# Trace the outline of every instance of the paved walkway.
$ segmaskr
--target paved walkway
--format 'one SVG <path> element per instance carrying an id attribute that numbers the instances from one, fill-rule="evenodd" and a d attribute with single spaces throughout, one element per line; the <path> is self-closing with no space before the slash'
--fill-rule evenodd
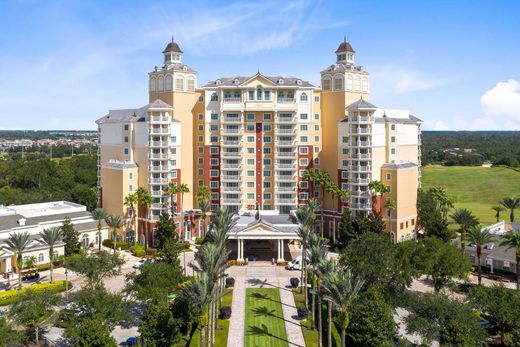
<path id="1" fill-rule="evenodd" d="M 273 265 L 269 262 L 251 262 L 246 266 L 233 266 L 228 271 L 229 276 L 235 278 L 235 286 L 233 291 L 232 312 L 230 323 L 227 346 L 236 347 L 244 347 L 245 314 L 246 288 L 250 287 L 263 288 L 279 288 L 288 341 L 290 347 L 305 347 L 303 335 L 297 316 L 297 311 L 291 289 L 289 279 L 294 276 L 294 272 L 287 271 L 282 267 Z"/>

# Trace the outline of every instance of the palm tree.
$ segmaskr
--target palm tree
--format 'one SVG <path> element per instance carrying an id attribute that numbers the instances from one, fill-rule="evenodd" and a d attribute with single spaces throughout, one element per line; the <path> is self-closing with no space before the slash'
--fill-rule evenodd
<path id="1" fill-rule="evenodd" d="M 387 188 L 380 180 L 369 181 L 368 187 L 373 197 L 373 205 L 376 198 L 377 200 L 377 195 L 380 195 L 382 201 L 383 194 L 387 192 Z M 381 211 L 381 206 L 379 206 L 379 210 L 376 212 L 380 213 Z"/>
<path id="2" fill-rule="evenodd" d="M 302 257 L 301 276 L 300 281 L 302 286 L 303 294 L 304 292 L 305 307 L 308 308 L 307 282 L 306 275 L 307 250 L 309 241 L 309 239 L 313 233 L 310 226 L 312 225 L 312 213 L 310 205 L 304 205 L 296 210 L 296 217 L 300 225 L 297 233 L 298 233 L 302 247 Z"/>
<path id="3" fill-rule="evenodd" d="M 461 252 L 464 253 L 465 247 L 465 241 L 466 231 L 470 228 L 474 226 L 478 225 L 478 219 L 472 213 L 472 212 L 467 209 L 457 209 L 450 217 L 459 225 L 460 229 L 459 228 L 460 233 L 461 245 Z"/>
<path id="4" fill-rule="evenodd" d="M 315 296 L 318 296 L 318 319 L 317 323 L 319 335 L 319 345 L 321 346 L 322 337 L 321 310 L 322 306 L 321 301 L 322 296 L 321 295 L 319 287 L 320 287 L 319 283 L 320 281 L 319 276 L 315 276 L 320 273 L 318 271 L 322 263 L 326 260 L 328 251 L 327 250 L 327 245 L 328 241 L 320 238 L 316 234 L 312 233 L 309 242 L 309 263 L 312 269 L 312 305 L 311 303 L 312 311 L 312 317 L 313 325 L 315 322 L 315 312 L 316 308 L 315 303 Z"/>
<path id="5" fill-rule="evenodd" d="M 115 254 L 117 240 L 116 237 L 117 233 L 117 229 L 124 227 L 124 223 L 121 217 L 120 216 L 108 215 L 105 221 L 110 228 L 113 228 L 112 237 L 112 238 L 114 242 L 113 244 L 114 252 Z"/>
<path id="6" fill-rule="evenodd" d="M 169 195 L 170 199 L 170 215 L 172 219 L 174 215 L 174 209 L 175 205 L 174 196 L 179 193 L 179 186 L 174 182 L 169 182 L 167 187 L 165 191 L 166 194 Z"/>
<path id="7" fill-rule="evenodd" d="M 514 248 L 516 257 L 516 286 L 517 290 L 520 290 L 520 230 L 513 230 L 515 231 L 510 231 L 506 233 L 502 236 L 503 240 L 500 244 L 500 246 L 506 246 L 508 250 Z"/>
<path id="8" fill-rule="evenodd" d="M 510 210 L 510 222 L 513 223 L 515 218 L 514 217 L 514 210 L 519 207 L 520 207 L 520 198 L 507 197 L 500 201 L 500 204 L 505 207 L 505 208 Z"/>
<path id="9" fill-rule="evenodd" d="M 139 187 L 136 192 L 138 207 L 137 212 L 138 210 L 138 220 L 140 219 L 139 206 L 143 206 L 146 207 L 146 210 L 148 214 L 148 208 L 151 206 L 152 202 L 152 197 L 150 193 L 147 189 L 143 187 Z M 148 222 L 146 219 L 144 222 L 145 227 L 144 240 L 145 248 L 147 248 L 148 244 Z M 139 242 L 141 242 L 141 227 L 139 226 L 138 230 L 139 238 Z M 142 216 L 141 219 L 142 221 Z"/>
<path id="10" fill-rule="evenodd" d="M 454 207 L 453 202 L 453 198 L 449 197 L 445 189 L 441 187 L 434 187 L 430 189 L 430 190 L 434 198 L 437 203 L 437 207 L 441 210 L 443 218 L 447 219 L 449 209 Z"/>
<path id="11" fill-rule="evenodd" d="M 23 258 L 22 258 L 24 250 L 27 248 L 30 242 L 29 238 L 29 234 L 26 230 L 25 232 L 17 232 L 10 234 L 8 238 L 5 242 L 7 249 L 14 253 L 17 257 L 18 279 L 18 286 L 20 290 L 22 287 L 22 280 L 21 272 L 23 265 Z"/>
<path id="12" fill-rule="evenodd" d="M 350 322 L 350 311 L 352 304 L 363 284 L 363 280 L 355 279 L 349 268 L 340 268 L 336 265 L 337 271 L 327 273 L 323 278 L 324 300 L 330 301 L 334 307 L 335 306 L 338 313 L 338 320 L 341 330 L 341 347 L 347 346 L 345 344 L 346 331 Z"/>
<path id="13" fill-rule="evenodd" d="M 186 239 L 186 232 L 185 227 L 183 209 L 184 211 L 183 198 L 185 193 L 189 193 L 191 191 L 190 190 L 187 184 L 183 183 L 181 183 L 178 187 L 178 191 L 181 195 L 181 218 L 182 216 L 181 223 L 181 230 L 184 236 L 185 241 Z"/>
<path id="14" fill-rule="evenodd" d="M 199 318 L 200 347 L 204 347 L 206 344 L 206 332 L 208 324 L 208 319 L 206 315 L 206 308 L 212 299 L 215 291 L 215 287 L 213 282 L 205 271 L 194 277 L 189 277 L 188 282 L 182 289 L 182 294 L 197 310 Z"/>
<path id="15" fill-rule="evenodd" d="M 314 194 L 314 181 L 316 177 L 316 171 L 312 169 L 306 169 L 303 173 L 302 177 L 303 181 L 309 182 L 308 183 L 311 194 L 310 194 L 313 198 Z"/>
<path id="16" fill-rule="evenodd" d="M 503 211 L 505 211 L 505 208 L 501 205 L 497 205 L 492 207 L 492 208 L 495 212 L 496 221 L 498 224 L 500 217 L 500 213 Z"/>
<path id="17" fill-rule="evenodd" d="M 326 259 L 319 265 L 319 272 L 321 277 L 323 278 L 336 271 L 338 271 L 337 266 L 337 262 L 330 260 Z M 328 347 L 332 347 L 332 321 L 333 323 L 332 314 L 332 303 L 330 300 L 326 300 L 327 302 L 327 343 Z M 324 298 L 323 293 L 320 293 L 321 297 Z"/>
<path id="18" fill-rule="evenodd" d="M 59 227 L 50 227 L 52 228 L 42 230 L 44 231 L 40 233 L 40 235 L 46 244 L 47 243 L 49 247 L 50 270 L 50 283 L 53 283 L 54 249 L 55 244 L 61 240 L 63 235 L 63 230 Z"/>
<path id="19" fill-rule="evenodd" d="M 97 226 L 98 230 L 98 250 L 101 250 L 102 238 L 102 231 L 101 233 L 102 227 L 102 221 L 106 219 L 108 216 L 107 212 L 104 209 L 100 208 L 96 208 L 91 212 L 92 218 L 98 222 Z"/>
<path id="20" fill-rule="evenodd" d="M 136 236 L 134 221 L 135 223 L 135 206 L 137 203 L 137 196 L 134 192 L 134 194 L 130 194 L 125 197 L 124 201 L 124 205 L 129 207 L 128 208 L 128 215 L 130 218 L 131 223 L 131 227 L 134 233 L 133 237 L 134 239 L 134 244 L 135 246 L 137 234 Z"/>
<path id="21" fill-rule="evenodd" d="M 203 185 L 199 187 L 197 194 L 197 198 L 199 206 L 201 210 L 201 217 L 203 221 L 204 228 L 203 232 L 205 237 L 206 231 L 206 223 L 207 211 L 209 210 L 210 206 L 210 200 L 211 192 L 208 186 L 204 185 Z"/>
<path id="22" fill-rule="evenodd" d="M 482 276 L 481 262 L 482 246 L 493 241 L 493 237 L 491 233 L 486 229 L 482 229 L 480 226 L 476 225 L 471 227 L 468 231 L 467 235 L 467 239 L 470 244 L 475 244 L 476 248 L 477 261 L 478 275 L 478 284 L 481 285 L 481 274 Z"/>

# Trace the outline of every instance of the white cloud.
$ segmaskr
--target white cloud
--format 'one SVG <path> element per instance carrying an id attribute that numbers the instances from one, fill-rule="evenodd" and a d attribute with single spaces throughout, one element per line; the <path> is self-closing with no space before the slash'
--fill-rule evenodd
<path id="1" fill-rule="evenodd" d="M 498 83 L 491 89 L 485 92 L 481 97 L 480 102 L 484 112 L 487 116 L 495 118 L 500 118 L 508 128 L 520 128 L 520 82 L 513 79 L 508 79 L 507 81 Z"/>
<path id="2" fill-rule="evenodd" d="M 449 83 L 451 81 L 446 78 L 432 76 L 431 74 L 412 68 L 400 66 L 388 66 L 374 67 L 372 70 L 373 79 L 372 84 L 376 84 L 382 89 L 390 91 L 396 94 L 404 94 L 416 92 L 429 91 L 443 86 Z"/>

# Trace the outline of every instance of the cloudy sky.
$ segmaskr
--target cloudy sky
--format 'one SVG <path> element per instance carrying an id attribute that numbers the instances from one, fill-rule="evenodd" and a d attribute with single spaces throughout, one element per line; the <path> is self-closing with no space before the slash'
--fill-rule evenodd
<path id="1" fill-rule="evenodd" d="M 0 129 L 95 129 L 95 121 L 110 109 L 139 107 L 147 103 L 147 72 L 162 63 L 162 50 L 173 34 L 185 53 L 182 60 L 199 72 L 199 85 L 221 76 L 255 74 L 258 68 L 264 74 L 294 75 L 319 85 L 319 72 L 335 61 L 334 51 L 345 35 L 356 51 L 356 61 L 371 73 L 371 101 L 377 106 L 389 108 L 406 108 L 424 120 L 424 129 L 447 130 L 520 130 L 520 1 L 349 1 L 276 1 L 110 1 L 0 0 Z"/>

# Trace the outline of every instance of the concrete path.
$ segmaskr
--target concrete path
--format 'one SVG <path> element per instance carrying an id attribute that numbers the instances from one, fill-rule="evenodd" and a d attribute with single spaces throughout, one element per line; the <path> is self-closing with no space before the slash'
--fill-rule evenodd
<path id="1" fill-rule="evenodd" d="M 297 316 L 297 312 L 289 281 L 290 277 L 294 277 L 294 273 L 286 270 L 282 267 L 273 265 L 269 262 L 251 262 L 246 266 L 234 266 L 228 269 L 228 276 L 235 278 L 235 286 L 233 291 L 232 312 L 230 323 L 227 346 L 234 347 L 244 347 L 246 288 L 278 288 L 280 291 L 280 295 L 282 303 L 283 317 L 285 321 L 286 331 L 290 347 L 305 347 L 303 335 Z"/>

